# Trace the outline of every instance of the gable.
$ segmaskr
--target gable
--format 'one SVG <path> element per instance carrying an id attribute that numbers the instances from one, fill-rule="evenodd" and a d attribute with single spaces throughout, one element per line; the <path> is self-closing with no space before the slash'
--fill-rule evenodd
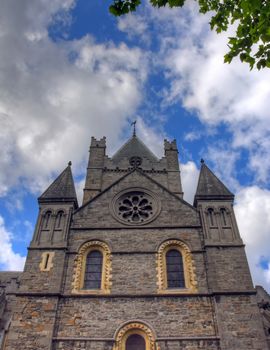
<path id="1" fill-rule="evenodd" d="M 89 227 L 93 228 L 98 227 L 108 227 L 112 228 L 123 227 L 151 227 L 196 226 L 200 225 L 198 213 L 194 208 L 183 200 L 174 195 L 161 185 L 137 169 L 124 176 L 78 210 L 73 217 L 73 227 Z M 141 207 L 137 208 L 136 200 L 131 203 L 134 197 L 138 195 Z M 136 215 L 136 207 L 139 219 L 137 223 L 132 220 Z M 126 218 L 122 213 L 127 214 Z M 123 208 L 124 212 L 120 213 Z M 130 207 L 130 211 L 126 208 Z"/>

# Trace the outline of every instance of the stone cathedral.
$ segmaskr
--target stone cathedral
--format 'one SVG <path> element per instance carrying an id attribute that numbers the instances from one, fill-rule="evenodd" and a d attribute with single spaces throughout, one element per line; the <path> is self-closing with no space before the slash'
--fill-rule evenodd
<path id="1" fill-rule="evenodd" d="M 110 158 L 106 154 L 106 140 L 92 137 L 82 205 L 78 205 L 70 164 L 38 199 L 39 214 L 23 272 L 0 272 L 0 335 L 1 350 L 195 350 L 266 350 L 270 348 L 270 297 L 261 286 L 254 290 L 247 262 L 243 242 L 238 230 L 233 207 L 234 196 L 202 160 L 200 174 L 193 205 L 186 202 L 183 197 L 176 141 L 164 141 L 164 156 L 159 160 L 135 134 Z"/>

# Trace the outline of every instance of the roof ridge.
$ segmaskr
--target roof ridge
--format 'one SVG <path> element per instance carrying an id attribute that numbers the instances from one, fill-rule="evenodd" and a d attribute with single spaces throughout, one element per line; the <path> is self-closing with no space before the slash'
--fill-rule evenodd
<path id="1" fill-rule="evenodd" d="M 195 205 L 198 199 L 214 199 L 223 198 L 234 199 L 234 195 L 224 184 L 211 170 L 202 160 L 202 163 L 199 177 L 196 191 L 194 201 L 194 205 Z"/>
<path id="2" fill-rule="evenodd" d="M 142 156 L 147 158 L 148 160 L 153 161 L 157 161 L 159 160 L 157 156 L 151 151 L 139 137 L 133 135 L 131 138 L 129 138 L 111 158 L 112 160 L 116 160 L 117 162 L 120 158 L 124 158 L 126 157 L 128 158 L 135 155 L 138 156 Z M 136 147 L 136 142 L 137 144 L 137 150 Z"/>
<path id="3" fill-rule="evenodd" d="M 89 200 L 80 207 L 74 212 L 74 214 L 76 213 L 93 201 L 100 197 L 101 195 L 110 189 L 118 183 L 120 182 L 126 177 L 132 173 L 136 171 L 140 173 L 140 174 L 144 176 L 151 181 L 156 184 L 171 195 L 177 199 L 184 204 L 188 206 L 195 211 L 196 211 L 196 208 L 172 192 L 167 188 L 154 179 L 152 178 L 148 175 L 142 170 L 138 168 L 134 168 L 129 171 L 129 172 L 125 174 L 99 193 L 94 197 Z"/>
<path id="4" fill-rule="evenodd" d="M 77 204 L 75 205 L 78 206 L 76 192 L 73 178 L 71 168 L 71 163 L 70 161 L 68 165 L 49 186 L 40 196 L 38 199 L 39 202 L 50 201 L 55 201 L 61 199 L 62 201 L 64 200 L 73 201 Z"/>

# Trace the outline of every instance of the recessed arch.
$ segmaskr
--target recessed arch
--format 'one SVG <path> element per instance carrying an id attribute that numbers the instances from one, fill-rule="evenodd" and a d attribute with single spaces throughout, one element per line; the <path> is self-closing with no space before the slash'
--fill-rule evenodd
<path id="1" fill-rule="evenodd" d="M 159 293 L 193 293 L 197 292 L 197 283 L 195 275 L 195 268 L 193 264 L 192 254 L 191 254 L 190 250 L 186 244 L 179 240 L 172 239 L 162 243 L 158 250 L 157 256 L 158 290 Z M 167 253 L 171 251 L 177 252 L 179 253 L 178 257 L 179 263 L 182 263 L 183 275 L 182 277 L 179 277 L 179 284 L 174 288 L 169 285 L 168 280 L 168 271 L 167 262 L 168 264 Z M 183 277 L 184 279 L 180 286 L 180 281 Z M 179 274 L 181 271 L 179 268 Z"/>
<path id="2" fill-rule="evenodd" d="M 75 259 L 73 281 L 73 288 L 72 292 L 79 294 L 106 294 L 110 293 L 111 281 L 111 252 L 107 244 L 101 241 L 96 240 L 84 243 L 81 247 Z M 95 288 L 90 283 L 86 282 L 85 274 L 89 272 L 87 264 L 90 263 L 88 257 L 93 258 L 93 252 L 98 252 L 102 258 L 100 276 L 101 274 L 100 288 Z M 98 257 L 94 257 L 95 260 Z"/>
<path id="3" fill-rule="evenodd" d="M 150 327 L 144 323 L 139 321 L 134 321 L 125 324 L 119 329 L 117 331 L 115 335 L 115 341 L 114 345 L 113 350 L 133 350 L 133 346 L 137 350 L 134 346 L 137 345 L 139 350 L 160 350 L 160 349 L 156 341 L 156 338 L 154 333 Z"/>

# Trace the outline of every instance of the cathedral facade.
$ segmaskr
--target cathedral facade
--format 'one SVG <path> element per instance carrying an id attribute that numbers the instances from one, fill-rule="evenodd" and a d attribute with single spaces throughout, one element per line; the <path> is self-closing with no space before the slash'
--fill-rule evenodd
<path id="1" fill-rule="evenodd" d="M 262 289 L 263 300 L 258 305 L 257 294 L 253 286 L 242 240 L 238 230 L 233 207 L 234 196 L 202 160 L 199 179 L 193 205 L 186 202 L 183 197 L 176 141 L 164 141 L 164 157 L 158 159 L 135 134 L 110 159 L 106 154 L 106 139 L 92 138 L 82 206 L 78 205 L 70 164 L 39 198 L 39 213 L 33 238 L 30 244 L 23 273 L 0 272 L 0 313 L 1 345 L 3 350 L 190 350 L 269 350 L 269 339 L 261 310 L 269 317 L 269 302 L 267 293 Z"/>

